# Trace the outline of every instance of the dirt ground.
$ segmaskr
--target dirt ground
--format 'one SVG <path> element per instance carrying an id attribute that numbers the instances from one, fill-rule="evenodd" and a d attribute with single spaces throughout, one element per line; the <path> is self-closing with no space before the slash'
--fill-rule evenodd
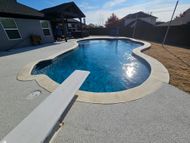
<path id="1" fill-rule="evenodd" d="M 163 48 L 161 44 L 154 43 L 150 43 L 152 44 L 151 48 L 143 52 L 155 58 L 161 62 L 168 70 L 170 74 L 170 84 L 175 86 L 180 89 L 189 93 L 190 93 L 190 47 L 189 49 L 181 48 L 182 47 L 168 46 L 168 45 Z"/>

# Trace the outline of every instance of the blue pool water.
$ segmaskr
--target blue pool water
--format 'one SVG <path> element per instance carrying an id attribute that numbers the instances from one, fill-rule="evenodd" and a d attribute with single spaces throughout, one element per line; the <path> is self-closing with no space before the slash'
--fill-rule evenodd
<path id="1" fill-rule="evenodd" d="M 112 92 L 124 90 L 135 87 L 139 85 L 145 81 L 148 77 L 150 73 L 150 68 L 148 64 L 143 60 L 132 55 L 132 50 L 142 45 L 128 40 L 86 40 L 79 42 L 79 47 L 69 52 L 59 56 L 53 60 L 49 61 L 41 62 L 33 69 L 32 74 L 45 74 L 55 81 L 61 83 L 75 70 L 85 70 L 90 71 L 90 74 L 86 80 L 81 87 L 80 90 L 95 92 Z"/>

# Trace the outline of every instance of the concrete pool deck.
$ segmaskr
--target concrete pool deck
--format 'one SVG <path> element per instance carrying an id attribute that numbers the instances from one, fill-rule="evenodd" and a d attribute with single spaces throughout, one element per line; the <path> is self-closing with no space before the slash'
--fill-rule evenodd
<path id="1" fill-rule="evenodd" d="M 127 142 L 132 143 L 137 142 L 141 142 L 145 143 L 150 142 L 163 142 L 167 143 L 176 142 L 189 142 L 190 138 L 190 95 L 166 83 L 162 83 L 159 89 L 147 96 L 141 99 L 131 102 L 108 105 L 104 105 L 76 102 L 75 103 L 67 115 L 64 121 L 64 125 L 57 134 L 52 142 L 60 143 L 65 142 L 76 142 L 78 143 L 87 142 L 91 143 L 96 142 Z M 45 58 L 57 53 L 66 48 L 73 46 L 71 41 L 67 43 L 57 44 L 52 46 L 48 45 L 38 46 L 44 48 L 31 47 L 29 51 L 19 50 L 7 53 L 0 54 L 0 111 L 0 140 L 7 134 L 20 122 L 38 105 L 47 97 L 50 93 L 42 88 L 34 81 L 20 81 L 16 80 L 16 77 L 21 68 L 32 61 L 40 60 L 41 58 Z M 32 92 L 40 89 L 41 93 L 39 97 L 27 98 Z"/>

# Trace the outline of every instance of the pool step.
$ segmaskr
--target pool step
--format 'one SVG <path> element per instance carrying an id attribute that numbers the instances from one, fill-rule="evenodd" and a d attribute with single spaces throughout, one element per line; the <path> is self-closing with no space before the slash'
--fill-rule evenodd
<path id="1" fill-rule="evenodd" d="M 74 97 L 75 94 L 78 90 L 89 74 L 89 72 L 88 71 L 84 71 L 76 70 L 52 93 L 37 107 L 17 126 L 0 142 L 5 143 L 42 143 L 46 141 L 48 137 L 52 134 L 52 132 L 63 114 Z"/>

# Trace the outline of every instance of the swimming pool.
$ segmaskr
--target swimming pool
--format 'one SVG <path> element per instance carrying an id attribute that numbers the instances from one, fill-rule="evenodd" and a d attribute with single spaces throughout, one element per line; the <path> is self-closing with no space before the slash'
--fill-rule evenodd
<path id="1" fill-rule="evenodd" d="M 36 75 L 41 74 L 45 74 L 58 83 L 62 83 L 74 70 L 86 70 L 91 72 L 89 76 L 81 87 L 80 90 L 95 92 L 113 92 L 120 91 L 132 88 L 137 86 L 143 83 L 147 79 L 150 74 L 150 69 L 149 64 L 142 59 L 138 57 L 132 55 L 132 50 L 141 46 L 141 44 L 125 39 L 96 39 L 92 40 L 87 40 L 79 41 L 79 46 L 75 49 L 59 56 L 52 60 L 45 61 L 38 63 L 32 71 L 32 74 Z"/>

